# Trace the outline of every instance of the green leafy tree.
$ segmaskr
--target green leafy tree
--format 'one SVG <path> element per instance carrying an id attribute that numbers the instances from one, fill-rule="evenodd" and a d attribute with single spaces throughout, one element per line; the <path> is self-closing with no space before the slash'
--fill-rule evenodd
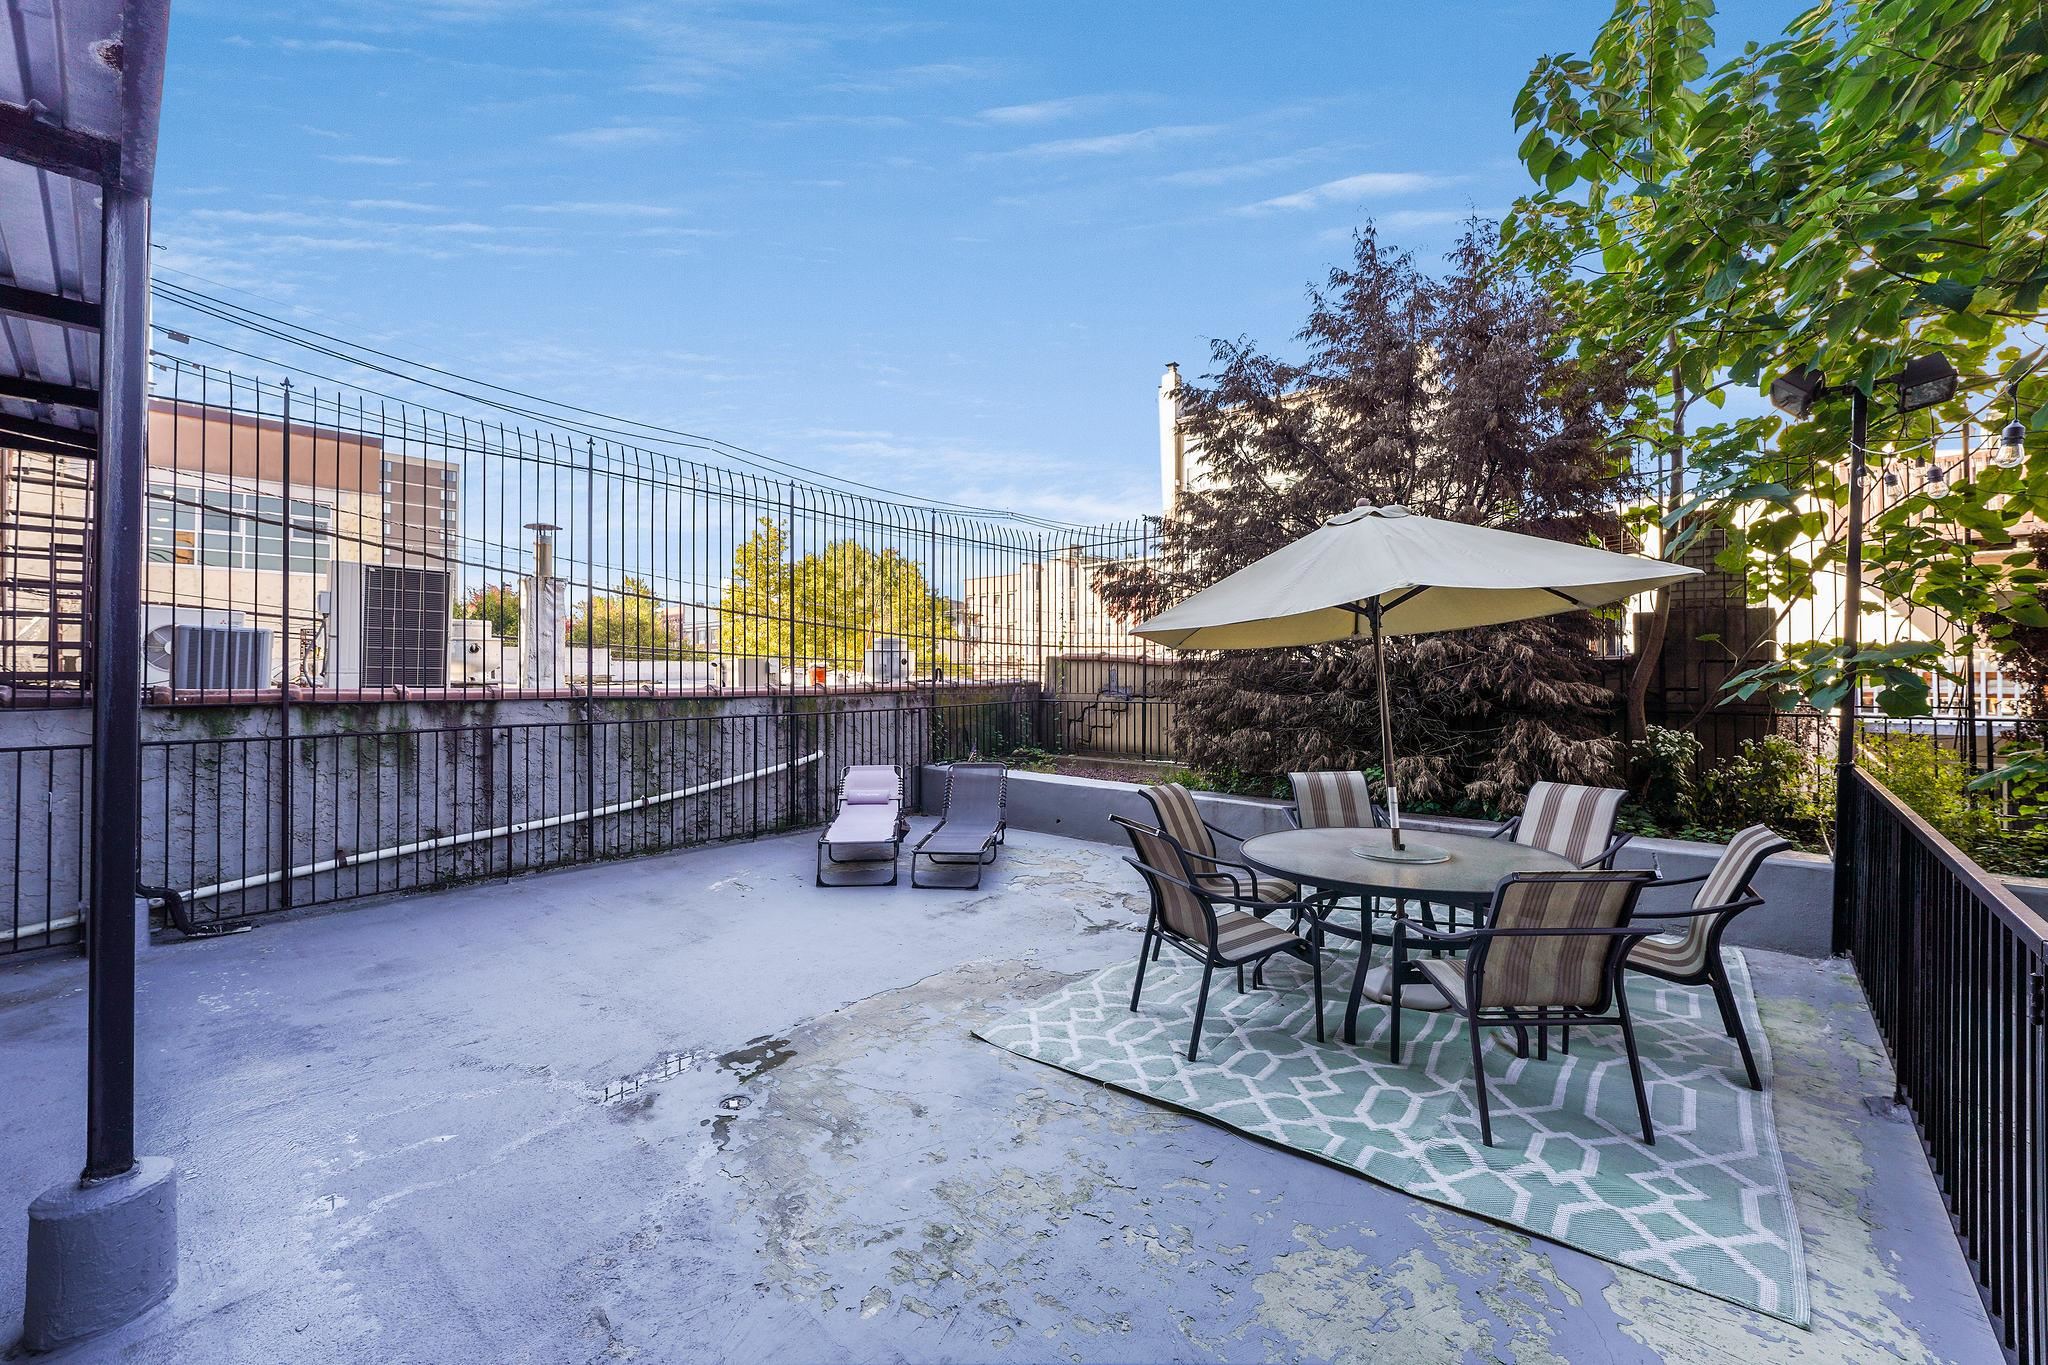
<path id="1" fill-rule="evenodd" d="M 867 649 L 879 638 L 897 637 L 919 652 L 958 637 L 955 605 L 932 591 L 921 566 L 892 548 L 877 551 L 853 540 L 836 540 L 793 561 L 783 525 L 762 517 L 752 535 L 735 547 L 731 574 L 719 606 L 720 640 L 725 653 L 774 658 L 851 670 L 862 666 Z"/>
<path id="2" fill-rule="evenodd" d="M 1711 0 L 1620 0 L 1586 53 L 1545 57 L 1516 101 L 1524 163 L 1542 188 L 1521 200 L 1502 228 L 1507 256 L 1544 280 L 1571 316 L 1582 351 L 1631 357 L 1658 394 L 1637 411 L 1637 430 L 1697 476 L 1681 503 L 1675 474 L 1666 520 L 1680 538 L 1711 522 L 1729 529 L 1724 566 L 1744 569 L 1756 597 L 1803 601 L 1843 562 L 1848 405 L 1823 403 L 1804 424 L 1754 414 L 1686 424 L 1687 409 L 1802 367 L 1881 396 L 1881 380 L 1916 355 L 1938 350 L 1975 382 L 1935 416 L 1953 425 L 1998 382 L 2016 380 L 2033 430 L 2048 427 L 2048 382 L 2027 370 L 2022 341 L 2043 322 L 2048 272 L 2048 61 L 2048 8 L 2039 0 L 1860 0 L 1815 6 L 1771 42 L 1748 44 L 1715 66 Z M 2048 624 L 2037 556 L 2014 544 L 2014 530 L 2048 512 L 2048 463 L 2033 440 L 2026 468 L 1980 470 L 1945 500 L 1915 491 L 1873 518 L 1865 552 L 1875 588 L 1895 601 L 1932 608 L 2001 650 L 2016 626 Z M 1850 652 L 1840 639 L 1793 642 L 1782 660 L 1739 674 L 1739 686 L 1825 707 L 1856 685 L 1876 686 L 1886 710 L 1907 715 L 1928 707 L 1923 673 L 1939 651 L 1916 644 Z"/>
<path id="3" fill-rule="evenodd" d="M 616 594 L 596 594 L 571 617 L 568 636 L 569 645 L 607 648 L 617 654 L 637 654 L 670 657 L 688 657 L 699 653 L 678 638 L 651 586 L 639 578 L 623 576 Z"/>
<path id="4" fill-rule="evenodd" d="M 490 584 L 477 587 L 457 601 L 454 611 L 455 618 L 487 621 L 492 632 L 501 639 L 516 639 L 519 633 L 520 609 L 518 590 L 513 585 Z"/>

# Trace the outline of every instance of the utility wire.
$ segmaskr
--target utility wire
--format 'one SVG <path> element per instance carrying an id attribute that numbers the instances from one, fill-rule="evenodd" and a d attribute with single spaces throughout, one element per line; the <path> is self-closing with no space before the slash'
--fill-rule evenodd
<path id="1" fill-rule="evenodd" d="M 1008 519 L 1054 530 L 1087 530 L 1092 528 L 1035 514 L 926 497 L 805 466 L 717 438 L 583 407 L 405 357 L 286 320 L 168 280 L 159 280 L 157 290 L 170 301 L 220 321 L 365 369 L 527 418 L 573 428 L 582 432 L 634 440 L 652 439 L 720 456 L 780 477 L 801 476 L 917 504 L 926 508 Z M 592 425 L 435 382 L 349 353 L 355 352 L 569 413 L 639 430 L 635 432 Z M 297 368 L 271 357 L 258 356 L 222 345 L 224 351 L 288 368 Z M 336 384 L 348 382 L 323 375 Z"/>

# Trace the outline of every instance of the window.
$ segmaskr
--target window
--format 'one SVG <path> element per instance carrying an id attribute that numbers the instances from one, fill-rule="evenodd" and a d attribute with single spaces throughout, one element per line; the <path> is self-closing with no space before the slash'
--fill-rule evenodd
<path id="1" fill-rule="evenodd" d="M 283 499 L 277 495 L 244 493 L 152 481 L 149 487 L 147 523 L 148 562 L 278 571 L 284 568 Z M 293 573 L 323 573 L 332 559 L 332 507 L 313 501 L 294 498 L 290 503 L 292 523 L 290 566 Z"/>

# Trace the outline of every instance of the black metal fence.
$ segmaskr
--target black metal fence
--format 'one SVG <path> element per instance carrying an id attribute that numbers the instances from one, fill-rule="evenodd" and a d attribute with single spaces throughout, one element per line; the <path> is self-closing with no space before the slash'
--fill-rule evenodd
<path id="1" fill-rule="evenodd" d="M 2048 925 L 1884 788 L 1859 773 L 1849 799 L 1858 855 L 1847 869 L 1852 881 L 1851 956 L 1894 1064 L 1899 1097 L 1913 1115 L 1962 1244 L 2009 1356 L 2023 1365 L 2048 1363 L 2048 1038 Z"/>
<path id="2" fill-rule="evenodd" d="M 900 764 L 914 780 L 924 764 L 1038 747 L 1045 713 L 1034 688 L 982 688 L 941 695 L 909 691 L 875 697 L 771 699 L 704 710 L 656 700 L 589 710 L 553 719 L 481 720 L 419 728 L 225 736 L 145 743 L 144 885 L 194 924 L 205 925 L 291 908 L 359 899 L 769 834 L 818 823 L 830 815 L 841 770 L 859 763 Z"/>
<path id="3" fill-rule="evenodd" d="M 1095 581 L 1109 566 L 1155 553 L 1155 522 L 1146 518 L 1086 527 L 898 501 L 737 470 L 569 427 L 513 426 L 341 388 L 291 387 L 158 354 L 151 402 L 142 646 L 146 679 L 160 700 L 269 692 L 302 702 L 383 697 L 540 695 L 589 690 L 617 695 L 849 688 L 907 682 L 1036 679 L 1048 657 L 1078 652 L 1155 656 L 1104 609 Z M 78 699 L 90 672 L 83 572 L 91 486 L 86 461 L 11 451 L 0 468 L 0 704 L 60 704 Z"/>

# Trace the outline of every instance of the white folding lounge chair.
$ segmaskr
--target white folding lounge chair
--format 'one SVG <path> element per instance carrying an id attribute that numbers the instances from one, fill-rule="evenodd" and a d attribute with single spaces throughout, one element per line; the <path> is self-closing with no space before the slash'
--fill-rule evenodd
<path id="1" fill-rule="evenodd" d="M 945 884 L 918 881 L 918 858 L 923 857 L 934 866 L 975 866 L 974 887 L 980 886 L 983 868 L 993 861 L 1006 836 L 1007 767 L 998 763 L 956 762 L 950 765 L 945 811 L 940 823 L 913 849 L 912 882 L 913 887 Z"/>
<path id="2" fill-rule="evenodd" d="M 818 840 L 816 885 L 896 885 L 900 847 L 910 828 L 903 811 L 901 777 L 896 767 L 887 765 L 853 765 L 843 771 L 840 786 L 840 805 L 834 821 Z M 886 882 L 828 882 L 824 875 L 828 865 L 859 864 L 872 865 L 881 861 L 873 850 L 887 846 L 891 878 Z M 836 849 L 867 850 L 842 857 Z"/>

